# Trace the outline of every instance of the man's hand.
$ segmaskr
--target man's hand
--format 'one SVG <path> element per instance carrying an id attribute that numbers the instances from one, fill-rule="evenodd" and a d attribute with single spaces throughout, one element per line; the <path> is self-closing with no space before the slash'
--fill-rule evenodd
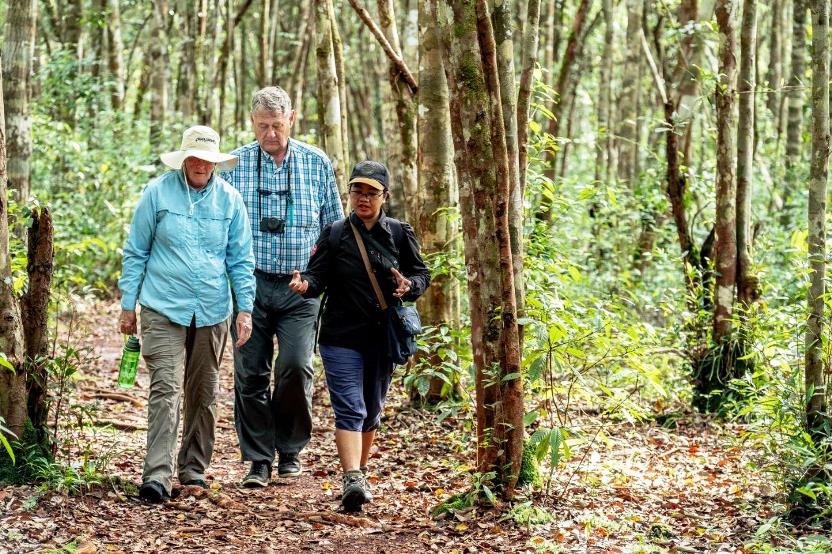
<path id="1" fill-rule="evenodd" d="M 119 328 L 121 333 L 127 335 L 137 335 L 137 319 L 135 310 L 124 310 L 123 308 L 119 320 Z"/>
<path id="2" fill-rule="evenodd" d="M 289 283 L 289 288 L 295 292 L 299 294 L 303 294 L 307 291 L 308 287 L 308 282 L 301 279 L 300 272 L 296 270 L 293 273 L 292 279 Z"/>
<path id="3" fill-rule="evenodd" d="M 241 348 L 249 339 L 252 332 L 252 323 L 251 314 L 248 312 L 239 312 L 236 321 L 236 326 L 237 340 L 234 347 Z"/>
<path id="4" fill-rule="evenodd" d="M 393 293 L 393 297 L 400 298 L 404 295 L 411 290 L 412 282 L 405 277 L 395 268 L 391 268 L 392 273 L 396 279 L 397 287 Z"/>

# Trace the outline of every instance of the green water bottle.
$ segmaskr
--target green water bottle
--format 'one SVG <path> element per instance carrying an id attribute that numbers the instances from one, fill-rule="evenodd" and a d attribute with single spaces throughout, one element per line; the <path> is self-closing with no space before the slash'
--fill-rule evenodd
<path id="1" fill-rule="evenodd" d="M 140 350 L 140 343 L 137 337 L 130 335 L 125 342 L 119 370 L 118 386 L 122 388 L 131 388 L 134 386 L 136 377 Z"/>

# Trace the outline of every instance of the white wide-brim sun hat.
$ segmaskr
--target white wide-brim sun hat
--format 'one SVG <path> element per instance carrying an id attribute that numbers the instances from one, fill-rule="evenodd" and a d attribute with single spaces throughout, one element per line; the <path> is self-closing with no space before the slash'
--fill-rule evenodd
<path id="1" fill-rule="evenodd" d="M 209 127 L 199 125 L 188 128 L 184 131 L 180 149 L 178 150 L 161 154 L 160 158 L 163 163 L 174 170 L 180 170 L 184 161 L 187 157 L 195 157 L 216 164 L 219 171 L 229 171 L 235 167 L 238 161 L 237 156 L 219 152 L 220 137 L 218 133 Z"/>

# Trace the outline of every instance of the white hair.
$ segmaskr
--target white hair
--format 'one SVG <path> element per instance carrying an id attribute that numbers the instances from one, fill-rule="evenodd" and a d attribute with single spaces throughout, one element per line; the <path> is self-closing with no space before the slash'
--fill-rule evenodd
<path id="1" fill-rule="evenodd" d="M 285 90 L 276 86 L 269 86 L 255 92 L 252 98 L 252 104 L 251 113 L 253 114 L 260 110 L 268 112 L 287 114 L 292 111 L 291 99 Z"/>

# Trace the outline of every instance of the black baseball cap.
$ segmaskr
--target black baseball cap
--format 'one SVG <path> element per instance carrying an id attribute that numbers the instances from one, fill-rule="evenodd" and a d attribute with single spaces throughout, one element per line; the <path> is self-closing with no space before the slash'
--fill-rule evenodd
<path id="1" fill-rule="evenodd" d="M 367 160 L 355 164 L 350 175 L 349 184 L 358 183 L 364 183 L 379 190 L 387 190 L 389 185 L 389 173 L 387 168 L 383 163 Z"/>

